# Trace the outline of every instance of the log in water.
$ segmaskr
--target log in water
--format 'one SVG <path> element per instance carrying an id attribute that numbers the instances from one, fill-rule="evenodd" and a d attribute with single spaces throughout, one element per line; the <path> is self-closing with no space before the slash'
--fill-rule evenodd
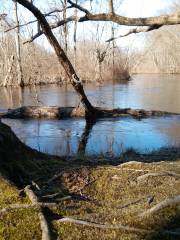
<path id="1" fill-rule="evenodd" d="M 42 107 L 36 106 L 24 106 L 19 108 L 13 109 L 9 109 L 6 113 L 1 115 L 1 117 L 6 118 L 18 119 L 29 118 L 40 118 L 55 119 L 59 119 L 75 117 L 85 117 L 85 110 L 81 107 L 76 108 L 74 107 L 60 107 L 56 106 L 48 107 L 44 106 Z M 172 113 L 163 111 L 159 111 L 153 110 L 149 111 L 142 109 L 136 109 L 126 108 L 122 109 L 116 108 L 118 109 L 97 108 L 97 109 L 100 113 L 100 117 L 118 117 L 129 116 L 141 118 L 146 117 L 156 116 L 173 115 L 180 115 L 180 114 L 176 113 Z"/>

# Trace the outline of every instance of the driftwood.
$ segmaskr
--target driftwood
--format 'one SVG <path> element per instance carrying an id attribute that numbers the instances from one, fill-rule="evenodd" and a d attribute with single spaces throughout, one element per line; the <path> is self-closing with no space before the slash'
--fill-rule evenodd
<path id="1" fill-rule="evenodd" d="M 172 207 L 176 205 L 180 204 L 180 195 L 176 196 L 177 197 L 167 199 L 157 204 L 151 208 L 144 212 L 139 215 L 142 217 L 143 217 L 154 214 L 155 213 L 156 213 L 162 209 L 166 208 L 167 207 Z"/>
<path id="2" fill-rule="evenodd" d="M 41 118 L 56 119 L 60 119 L 74 117 L 86 117 L 86 115 L 85 111 L 83 107 L 58 107 L 54 106 L 50 107 L 28 106 L 24 107 L 26 106 L 15 109 L 9 109 L 6 114 L 5 114 L 1 117 L 8 118 Z M 139 118 L 155 116 L 174 115 L 180 115 L 180 114 L 161 111 L 148 111 L 141 109 L 133 109 L 129 108 L 121 109 L 107 109 L 97 108 L 98 113 L 99 112 L 98 116 L 101 117 L 127 117 L 129 116 Z"/>

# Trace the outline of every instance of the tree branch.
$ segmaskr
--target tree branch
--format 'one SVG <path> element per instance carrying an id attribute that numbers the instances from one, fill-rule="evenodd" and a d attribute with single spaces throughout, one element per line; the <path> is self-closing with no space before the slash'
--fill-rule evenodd
<path id="1" fill-rule="evenodd" d="M 154 26 L 150 26 L 146 28 L 145 27 L 141 28 L 135 28 L 131 29 L 126 33 L 122 35 L 116 36 L 118 37 L 111 38 L 107 40 L 106 41 L 106 42 L 110 42 L 119 38 L 125 37 L 129 35 L 134 33 L 135 34 L 144 32 L 148 32 L 151 31 L 156 30 L 163 26 L 164 25 L 152 25 Z"/>
<path id="2" fill-rule="evenodd" d="M 87 15 L 91 13 L 85 8 L 76 3 L 72 2 L 71 0 L 67 0 L 69 4 L 71 4 L 72 7 L 76 8 L 81 11 L 87 14 Z"/>
<path id="3" fill-rule="evenodd" d="M 4 31 L 4 32 L 8 32 L 15 29 L 19 27 L 23 27 L 33 23 L 37 22 L 37 19 L 30 21 L 29 22 L 14 26 L 9 28 Z M 49 12 L 44 14 L 45 17 L 51 17 L 51 14 L 55 13 L 59 13 L 64 11 L 64 9 L 55 9 Z M 72 6 L 68 6 L 68 7 L 65 8 L 68 9 L 72 8 Z M 0 18 L 1 20 L 1 15 Z"/>
<path id="4" fill-rule="evenodd" d="M 58 27 L 63 26 L 63 25 L 68 23 L 69 22 L 75 21 L 77 18 L 77 17 L 73 15 L 74 16 L 71 16 L 63 20 L 58 21 L 56 24 L 54 24 L 50 25 L 51 29 L 54 29 Z M 24 42 L 24 44 L 33 42 L 34 40 L 44 34 L 44 32 L 42 31 L 40 31 L 38 32 L 29 39 Z"/>

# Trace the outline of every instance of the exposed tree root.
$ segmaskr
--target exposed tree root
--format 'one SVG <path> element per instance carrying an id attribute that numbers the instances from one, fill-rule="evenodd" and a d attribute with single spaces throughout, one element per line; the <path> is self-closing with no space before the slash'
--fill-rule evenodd
<path id="1" fill-rule="evenodd" d="M 74 224 L 83 225 L 89 227 L 91 227 L 103 229 L 114 229 L 121 230 L 127 232 L 131 232 L 145 234 L 155 233 L 157 231 L 143 229 L 139 228 L 131 227 L 126 225 L 116 224 L 101 224 L 93 222 L 82 220 L 76 219 L 69 217 L 64 217 L 56 221 L 59 223 L 70 223 Z M 177 235 L 180 236 L 180 232 L 167 231 L 163 231 L 162 233 L 167 234 Z"/>
<path id="2" fill-rule="evenodd" d="M 154 214 L 161 210 L 162 209 L 163 209 L 167 207 L 172 207 L 176 205 L 180 204 L 180 195 L 176 196 L 177 197 L 167 199 L 157 204 L 151 208 L 144 212 L 139 215 L 142 217 L 143 217 Z"/>
<path id="3" fill-rule="evenodd" d="M 72 199 L 72 196 L 67 196 L 59 198 L 57 197 L 61 196 L 62 193 L 53 193 L 55 194 L 51 194 L 43 196 L 40 198 L 47 199 L 54 199 L 58 198 L 58 201 L 62 201 Z"/>
<path id="4" fill-rule="evenodd" d="M 48 223 L 45 216 L 43 212 L 43 207 L 39 206 L 39 214 L 38 214 L 40 222 L 42 234 L 42 240 L 49 240 L 53 239 L 51 237 L 51 232 L 49 228 Z M 25 186 L 25 192 L 26 194 L 29 198 L 33 204 L 39 205 L 38 197 L 36 195 L 31 188 L 31 186 L 27 186 L 26 188 Z"/>
<path id="5" fill-rule="evenodd" d="M 121 209 L 126 208 L 132 205 L 139 203 L 145 199 L 146 198 L 143 198 L 135 200 L 123 205 L 119 206 L 118 209 Z"/>
<path id="6" fill-rule="evenodd" d="M 142 182 L 148 178 L 149 177 L 155 177 L 164 176 L 168 176 L 180 178 L 180 174 L 178 174 L 174 172 L 169 172 L 170 171 L 166 172 L 153 172 L 142 175 L 138 177 L 137 176 L 137 181 L 138 183 Z"/>
<path id="7" fill-rule="evenodd" d="M 66 222 L 80 225 L 84 225 L 85 226 L 98 228 L 105 229 L 119 229 L 124 231 L 128 231 L 142 233 L 151 233 L 155 231 L 153 231 L 137 228 L 126 226 L 119 224 L 101 224 L 93 222 L 86 221 L 84 220 L 80 220 L 68 217 L 64 217 L 56 221 L 59 223 L 64 223 Z"/>
<path id="8" fill-rule="evenodd" d="M 25 209 L 39 209 L 41 207 L 50 207 L 48 208 L 58 207 L 58 204 L 56 203 L 39 203 L 37 204 L 13 204 L 0 210 L 0 215 L 4 213 L 8 212 L 12 210 Z"/>

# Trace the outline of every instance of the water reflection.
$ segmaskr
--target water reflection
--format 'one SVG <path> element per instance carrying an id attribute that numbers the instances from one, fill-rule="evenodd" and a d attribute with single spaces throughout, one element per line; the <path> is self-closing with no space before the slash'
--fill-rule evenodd
<path id="1" fill-rule="evenodd" d="M 94 125 L 95 125 L 96 121 L 95 120 L 90 122 L 86 121 L 85 127 L 79 142 L 78 149 L 78 155 L 85 155 L 86 151 L 86 147 L 88 142 L 89 137 Z"/>
<path id="2" fill-rule="evenodd" d="M 180 75 L 169 75 L 147 74 L 145 75 L 135 75 L 131 81 L 118 83 L 107 83 L 102 86 L 97 86 L 94 84 L 89 84 L 85 86 L 86 93 L 93 104 L 97 106 L 108 107 L 125 107 L 151 109 L 180 113 Z M 22 105 L 41 105 L 56 106 L 54 105 L 63 106 L 75 106 L 79 104 L 79 99 L 71 86 L 65 86 L 50 85 L 46 86 L 37 86 L 36 89 L 33 87 L 27 87 L 22 90 L 17 88 L 0 88 L 0 108 L 9 108 L 18 107 Z M 36 95 L 38 95 L 38 102 Z"/>
<path id="3" fill-rule="evenodd" d="M 20 138 L 21 140 L 33 148 L 47 153 L 59 155 L 74 155 L 78 154 L 95 155 L 119 156 L 123 152 L 130 148 L 132 148 L 143 153 L 156 150 L 162 147 L 173 146 L 180 146 L 180 116 L 174 116 L 172 117 L 158 118 L 144 119 L 140 121 L 131 118 L 119 119 L 105 119 L 97 121 L 95 124 L 86 124 L 83 119 L 53 120 L 18 120 L 4 119 L 3 121 L 11 126 L 15 132 Z"/>

